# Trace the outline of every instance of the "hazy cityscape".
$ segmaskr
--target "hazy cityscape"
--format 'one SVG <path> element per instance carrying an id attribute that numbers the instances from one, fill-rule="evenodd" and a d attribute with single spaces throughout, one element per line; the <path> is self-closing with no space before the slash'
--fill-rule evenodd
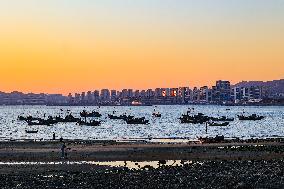
<path id="1" fill-rule="evenodd" d="M 72 94 L 71 93 L 67 96 L 60 94 L 32 94 L 34 93 L 25 94 L 17 91 L 9 93 L 0 92 L 0 104 L 3 105 L 71 105 L 77 106 L 94 105 L 98 105 L 102 106 L 106 105 L 117 106 L 121 105 L 125 106 L 130 105 L 162 105 L 185 104 L 213 104 L 236 105 L 263 104 L 261 105 L 283 105 L 284 97 L 284 79 L 265 82 L 258 81 L 256 82 L 252 81 L 248 82 L 244 81 L 233 85 L 228 81 L 221 81 L 223 80 L 216 81 L 216 85 L 211 87 L 207 86 L 189 88 L 191 87 L 161 88 L 140 90 L 130 89 L 124 89 L 120 91 L 116 90 L 104 89 Z"/>

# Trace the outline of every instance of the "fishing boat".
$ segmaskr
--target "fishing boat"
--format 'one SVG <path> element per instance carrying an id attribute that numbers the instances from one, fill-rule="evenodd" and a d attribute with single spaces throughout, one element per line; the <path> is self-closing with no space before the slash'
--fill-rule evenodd
<path id="1" fill-rule="evenodd" d="M 183 116 L 179 118 L 182 124 L 183 123 L 199 124 L 202 124 L 208 122 L 210 119 L 210 117 L 203 115 L 205 114 L 199 113 L 196 115 L 192 115 L 194 116 L 189 115 L 189 113 L 188 113 L 184 115 L 181 115 Z"/>
<path id="2" fill-rule="evenodd" d="M 214 121 L 227 122 L 234 121 L 234 118 L 228 118 L 225 116 L 221 116 L 223 117 L 216 118 L 212 117 L 211 120 Z"/>
<path id="3" fill-rule="evenodd" d="M 239 115 L 238 116 L 239 120 L 246 121 L 256 121 L 261 120 L 265 118 L 264 116 L 259 116 L 255 114 L 253 114 L 249 116 Z"/>
<path id="4" fill-rule="evenodd" d="M 25 116 L 18 116 L 18 120 L 21 121 L 35 121 L 40 119 L 42 118 L 38 118 L 31 116 L 23 117 Z"/>
<path id="5" fill-rule="evenodd" d="M 125 115 L 121 115 L 119 116 L 108 114 L 109 119 L 118 120 L 122 120 L 133 119 L 134 117 L 135 116 Z"/>
<path id="6" fill-rule="evenodd" d="M 56 118 L 59 122 L 66 123 L 75 123 L 80 121 L 80 118 L 76 118 L 71 114 L 70 114 L 66 116 L 65 117 L 64 119 L 60 117 L 56 117 Z"/>
<path id="7" fill-rule="evenodd" d="M 81 113 L 80 111 L 80 116 L 83 117 L 101 117 L 102 115 L 98 112 L 95 111 L 91 112 L 90 113 L 85 110 L 84 109 Z"/>
<path id="8" fill-rule="evenodd" d="M 109 114 L 108 113 L 108 117 L 109 119 L 118 120 L 122 119 L 121 116 L 117 116 Z"/>
<path id="9" fill-rule="evenodd" d="M 90 126 L 100 126 L 101 124 L 101 122 L 100 121 L 92 120 L 94 121 L 86 122 L 82 121 L 78 122 L 79 125 Z"/>
<path id="10" fill-rule="evenodd" d="M 131 105 L 134 106 L 142 106 L 143 105 L 142 102 L 138 101 L 139 100 L 135 100 L 131 102 Z"/>
<path id="11" fill-rule="evenodd" d="M 27 120 L 28 125 L 42 125 L 49 126 L 55 124 L 56 124 L 59 122 L 52 117 L 50 116 L 49 115 L 48 119 L 44 120 L 46 119 L 37 118 L 39 119 L 33 121 L 29 120 Z"/>
<path id="12" fill-rule="evenodd" d="M 18 116 L 18 120 L 21 121 L 25 121 L 26 119 L 26 117 L 22 116 Z"/>
<path id="13" fill-rule="evenodd" d="M 161 118 L 162 114 L 161 116 L 161 113 L 157 112 L 155 112 L 151 115 L 154 117 Z"/>
<path id="14" fill-rule="evenodd" d="M 149 120 L 146 120 L 145 117 L 141 117 L 143 118 L 137 118 L 127 119 L 126 122 L 128 124 L 144 124 L 145 125 L 149 123 Z"/>
<path id="15" fill-rule="evenodd" d="M 215 122 L 211 122 L 213 123 L 208 123 L 209 126 L 227 126 L 231 123 L 227 122 L 219 123 Z"/>
<path id="16" fill-rule="evenodd" d="M 25 132 L 29 134 L 33 134 L 38 133 L 38 130 L 25 130 Z"/>

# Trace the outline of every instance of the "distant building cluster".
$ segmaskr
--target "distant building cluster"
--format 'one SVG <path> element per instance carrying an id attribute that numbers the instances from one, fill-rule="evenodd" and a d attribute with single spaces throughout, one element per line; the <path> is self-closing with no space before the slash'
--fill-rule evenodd
<path id="1" fill-rule="evenodd" d="M 239 104 L 258 103 L 265 99 L 284 99 L 284 80 L 273 81 L 267 84 L 263 82 L 260 84 L 249 83 L 233 85 L 228 81 L 223 81 L 221 80 L 216 82 L 216 85 L 211 87 L 205 86 L 199 88 L 195 87 L 191 89 L 190 87 L 166 88 L 160 88 L 143 90 L 125 89 L 119 91 L 106 89 L 85 92 L 81 93 L 82 94 L 77 93 L 73 96 L 70 92 L 68 96 L 68 103 L 72 105 L 159 105 L 182 104 Z M 278 86 L 278 91 L 272 90 L 274 85 Z"/>
<path id="2" fill-rule="evenodd" d="M 50 105 L 54 104 L 55 105 L 68 104 L 68 99 L 67 97 L 60 94 L 43 94 L 45 93 L 37 94 L 32 93 L 24 94 L 25 93 L 14 91 L 16 92 L 8 93 L 0 92 L 0 105 Z"/>
<path id="3" fill-rule="evenodd" d="M 3 105 L 79 105 L 83 106 L 86 105 L 131 105 L 160 105 L 183 104 L 241 104 L 239 105 L 248 104 L 260 103 L 265 99 L 271 99 L 275 100 L 284 99 L 284 80 L 279 80 L 267 82 L 241 82 L 235 85 L 231 85 L 230 81 L 216 81 L 216 85 L 211 87 L 205 86 L 199 88 L 195 87 L 161 88 L 143 90 L 125 89 L 120 91 L 105 89 L 72 94 L 70 93 L 67 97 L 60 94 L 24 94 L 20 92 L 4 93 L 0 93 L 0 104 Z"/>

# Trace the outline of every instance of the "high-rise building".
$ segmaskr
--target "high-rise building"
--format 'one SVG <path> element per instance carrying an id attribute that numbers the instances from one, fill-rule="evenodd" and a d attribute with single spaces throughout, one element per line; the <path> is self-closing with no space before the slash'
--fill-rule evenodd
<path id="1" fill-rule="evenodd" d="M 68 97 L 64 96 L 61 94 L 49 94 L 45 95 L 46 97 L 46 101 L 48 105 L 64 105 L 68 103 L 68 102 L 73 103 L 73 99 L 72 94 L 68 94 L 70 95 Z"/>
<path id="2" fill-rule="evenodd" d="M 140 97 L 144 98 L 145 96 L 146 98 L 146 91 L 144 90 L 143 89 L 140 93 Z"/>
<path id="3" fill-rule="evenodd" d="M 249 89 L 249 99 L 261 99 L 262 97 L 262 91 L 260 86 L 251 86 Z"/>
<path id="4" fill-rule="evenodd" d="M 122 95 L 122 92 L 119 91 L 118 90 L 116 95 L 118 99 L 120 99 Z"/>
<path id="5" fill-rule="evenodd" d="M 155 91 L 155 97 L 157 98 L 162 97 L 162 89 L 160 88 L 156 88 Z"/>
<path id="6" fill-rule="evenodd" d="M 193 93 L 193 91 L 188 87 L 187 86 L 185 93 L 185 100 L 187 103 L 192 101 Z"/>
<path id="7" fill-rule="evenodd" d="M 169 97 L 170 95 L 170 89 L 168 88 L 162 88 L 161 90 L 163 98 L 164 97 Z"/>
<path id="8" fill-rule="evenodd" d="M 100 97 L 100 93 L 99 90 L 95 90 L 93 93 L 94 99 L 98 99 Z"/>
<path id="9" fill-rule="evenodd" d="M 216 82 L 216 86 L 214 86 L 212 87 L 213 91 L 212 89 L 213 95 L 212 93 L 213 98 L 213 102 L 214 101 L 219 103 L 228 102 L 232 100 L 231 97 L 231 86 L 229 81 L 224 81 L 220 80 Z"/>
<path id="10" fill-rule="evenodd" d="M 93 95 L 91 91 L 88 91 L 87 94 L 86 99 L 89 104 L 92 103 L 93 103 L 94 100 Z"/>
<path id="11" fill-rule="evenodd" d="M 134 96 L 133 91 L 133 89 L 128 89 L 128 97 L 131 98 Z"/>
<path id="12" fill-rule="evenodd" d="M 146 97 L 150 98 L 153 97 L 154 97 L 154 91 L 152 89 L 148 89 L 146 92 Z"/>
<path id="13" fill-rule="evenodd" d="M 234 101 L 234 103 L 239 103 L 243 98 L 242 92 L 242 88 L 240 87 L 234 87 L 232 90 L 233 96 L 232 94 Z"/>
<path id="14" fill-rule="evenodd" d="M 115 101 L 117 98 L 117 91 L 115 90 L 111 90 L 111 101 Z"/>
<path id="15" fill-rule="evenodd" d="M 121 97 L 124 98 L 128 98 L 129 96 L 128 89 L 123 89 L 121 93 Z"/>
<path id="16" fill-rule="evenodd" d="M 263 98 L 262 87 L 260 86 L 251 86 L 247 87 L 235 87 L 232 89 L 233 93 L 232 97 L 233 97 L 235 103 L 244 102 L 246 102 L 252 100 L 259 100 Z"/>
<path id="17" fill-rule="evenodd" d="M 134 95 L 135 98 L 139 98 L 140 96 L 140 91 L 139 90 L 135 90 Z"/>
<path id="18" fill-rule="evenodd" d="M 170 88 L 170 96 L 173 97 L 178 97 L 178 88 Z"/>
<path id="19" fill-rule="evenodd" d="M 188 87 L 180 87 L 178 91 L 178 96 L 181 100 L 181 104 L 182 102 L 184 104 L 186 101 L 186 92 L 188 91 Z"/>
<path id="20" fill-rule="evenodd" d="M 100 94 L 101 100 L 101 101 L 105 102 L 110 100 L 110 91 L 107 89 L 102 89 L 101 92 L 101 96 Z"/>
<path id="21" fill-rule="evenodd" d="M 205 87 L 201 87 L 200 90 L 200 100 L 201 102 L 205 102 L 208 103 L 212 101 L 212 90 L 208 88 L 210 87 L 207 86 L 203 86 Z"/>
<path id="22" fill-rule="evenodd" d="M 74 101 L 77 105 L 79 103 L 81 99 L 80 100 L 81 97 L 79 93 L 75 93 L 75 95 L 74 99 L 75 97 Z"/>
<path id="23" fill-rule="evenodd" d="M 86 97 L 86 96 L 85 92 L 82 92 L 81 95 L 81 102 L 84 103 L 85 103 Z"/>
<path id="24" fill-rule="evenodd" d="M 171 96 L 170 89 L 171 88 L 166 88 L 166 96 L 169 97 Z"/>
<path id="25" fill-rule="evenodd" d="M 74 99 L 71 93 L 69 93 L 68 96 L 68 103 L 73 104 L 74 103 Z"/>
<path id="26" fill-rule="evenodd" d="M 200 100 L 200 90 L 196 87 L 194 87 L 192 95 L 192 101 L 196 103 L 198 103 Z"/>
<path id="27" fill-rule="evenodd" d="M 41 93 L 42 94 L 36 94 L 30 93 L 25 95 L 23 100 L 23 104 L 30 105 L 45 105 L 46 103 L 46 98 L 45 94 Z"/>

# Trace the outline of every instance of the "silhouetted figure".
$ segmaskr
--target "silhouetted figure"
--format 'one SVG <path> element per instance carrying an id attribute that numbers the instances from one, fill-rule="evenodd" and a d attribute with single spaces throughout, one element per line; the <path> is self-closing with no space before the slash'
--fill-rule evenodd
<path id="1" fill-rule="evenodd" d="M 63 138 L 61 136 L 60 141 L 61 142 L 63 142 Z"/>
<path id="2" fill-rule="evenodd" d="M 61 152 L 62 152 L 61 154 L 61 158 L 65 158 L 67 154 L 65 154 L 65 150 L 66 146 L 64 142 L 61 148 Z"/>
<path id="3" fill-rule="evenodd" d="M 56 136 L 54 132 L 53 133 L 53 140 L 56 140 Z"/>

